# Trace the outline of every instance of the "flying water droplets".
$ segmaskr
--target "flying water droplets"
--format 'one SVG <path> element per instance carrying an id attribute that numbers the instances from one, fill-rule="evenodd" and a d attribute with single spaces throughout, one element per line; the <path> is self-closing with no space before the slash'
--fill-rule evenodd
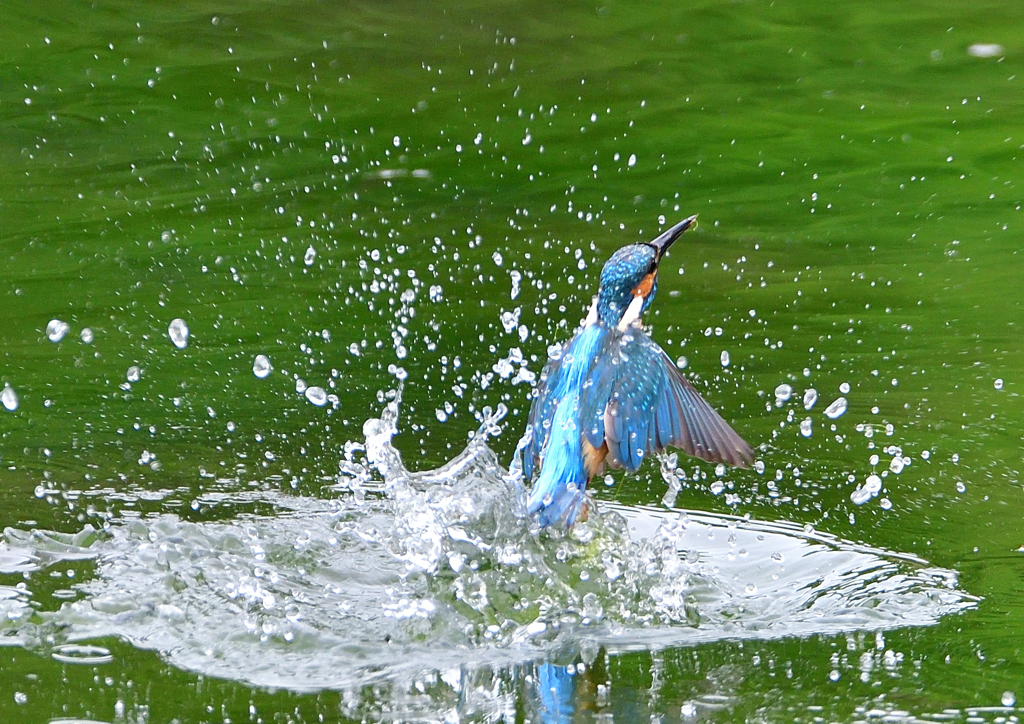
<path id="1" fill-rule="evenodd" d="M 803 405 L 805 410 L 812 410 L 818 399 L 818 392 L 813 388 L 809 388 L 804 392 L 803 399 Z"/>
<path id="2" fill-rule="evenodd" d="M 141 371 L 140 367 L 133 365 L 128 368 L 126 375 L 128 382 L 133 383 L 138 382 L 141 378 Z"/>
<path id="3" fill-rule="evenodd" d="M 825 413 L 826 416 L 831 419 L 836 419 L 844 414 L 847 410 L 848 404 L 846 398 L 841 396 L 834 401 L 826 408 Z"/>
<path id="4" fill-rule="evenodd" d="M 725 368 L 730 365 L 730 353 L 726 350 L 722 350 L 720 357 L 720 362 L 722 367 Z"/>
<path id="5" fill-rule="evenodd" d="M 81 330 L 80 336 L 83 343 L 87 344 L 91 344 L 94 339 L 94 334 L 91 328 L 86 327 Z"/>
<path id="6" fill-rule="evenodd" d="M 800 432 L 802 436 L 810 438 L 812 434 L 812 419 L 808 417 L 801 421 L 800 426 Z"/>
<path id="7" fill-rule="evenodd" d="M 271 372 L 273 368 L 270 360 L 266 355 L 260 354 L 254 359 L 253 366 L 253 372 L 256 377 L 262 379 L 267 377 Z"/>
<path id="8" fill-rule="evenodd" d="M 789 384 L 783 383 L 776 387 L 774 392 L 776 400 L 776 405 L 780 406 L 786 402 L 791 398 L 793 390 Z"/>
<path id="9" fill-rule="evenodd" d="M 1005 53 L 1005 48 L 999 44 L 993 43 L 977 43 L 970 45 L 967 49 L 967 53 L 973 57 L 984 58 L 996 57 Z"/>
<path id="10" fill-rule="evenodd" d="M 6 410 L 14 412 L 13 411 L 17 410 L 19 403 L 19 399 L 17 394 L 15 391 L 9 384 L 5 383 L 2 392 L 0 392 L 0 402 Z"/>
<path id="11" fill-rule="evenodd" d="M 322 388 L 317 386 L 313 386 L 305 389 L 305 396 L 309 402 L 317 406 L 323 406 L 327 403 L 328 399 L 326 391 Z"/>
<path id="12" fill-rule="evenodd" d="M 177 348 L 182 349 L 186 347 L 188 343 L 190 332 L 186 322 L 182 319 L 176 318 L 169 323 L 168 334 L 172 342 Z"/>
<path id="13" fill-rule="evenodd" d="M 315 263 L 316 255 L 316 250 L 311 244 L 307 249 L 304 256 L 304 262 L 305 266 L 310 267 Z"/>
<path id="14" fill-rule="evenodd" d="M 870 500 L 871 496 L 863 487 L 858 487 L 850 494 L 850 499 L 854 504 L 859 506 L 864 504 Z"/>
<path id="15" fill-rule="evenodd" d="M 851 501 L 856 505 L 862 505 L 878 495 L 882 487 L 882 480 L 878 475 L 872 474 L 866 480 L 863 486 L 858 486 L 850 496 Z"/>
<path id="16" fill-rule="evenodd" d="M 70 329 L 70 325 L 58 319 L 51 319 L 47 325 L 46 330 L 46 335 L 49 341 L 56 343 L 60 342 L 65 336 Z"/>
<path id="17" fill-rule="evenodd" d="M 997 378 L 994 382 L 994 388 L 997 390 L 1002 390 L 1003 388 L 1003 379 L 999 378 Z"/>
<path id="18" fill-rule="evenodd" d="M 512 283 L 511 294 L 511 299 L 515 299 L 519 294 L 522 277 L 521 273 L 513 269 L 510 273 L 510 278 Z"/>

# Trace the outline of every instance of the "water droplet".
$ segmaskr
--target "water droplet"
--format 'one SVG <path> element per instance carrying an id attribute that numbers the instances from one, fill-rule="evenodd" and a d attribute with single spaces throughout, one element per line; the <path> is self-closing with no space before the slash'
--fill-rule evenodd
<path id="1" fill-rule="evenodd" d="M 322 388 L 317 386 L 313 386 L 306 389 L 304 394 L 308 401 L 317 406 L 324 406 L 328 400 L 326 391 Z"/>
<path id="2" fill-rule="evenodd" d="M 59 343 L 65 336 L 70 329 L 70 325 L 58 319 L 51 319 L 47 325 L 46 330 L 46 335 L 50 342 Z"/>
<path id="3" fill-rule="evenodd" d="M 301 378 L 297 378 L 295 382 L 295 388 L 297 393 L 302 394 L 305 392 L 308 386 L 306 382 Z"/>
<path id="4" fill-rule="evenodd" d="M 681 708 L 681 712 L 682 717 L 688 719 L 695 718 L 698 712 L 697 705 L 691 701 L 686 701 Z"/>
<path id="5" fill-rule="evenodd" d="M 882 479 L 877 475 L 871 474 L 866 480 L 864 486 L 864 490 L 869 493 L 872 497 L 877 496 L 882 487 Z"/>
<path id="6" fill-rule="evenodd" d="M 80 337 L 82 342 L 86 344 L 91 344 L 94 340 L 94 334 L 92 329 L 87 327 L 81 330 Z"/>
<path id="7" fill-rule="evenodd" d="M 753 595 L 757 593 L 757 588 L 756 584 L 752 583 L 748 583 L 745 588 L 745 593 L 748 595 Z"/>
<path id="8" fill-rule="evenodd" d="M 901 456 L 896 456 L 891 460 L 889 468 L 892 473 L 896 474 L 901 473 L 905 465 L 904 460 Z"/>
<path id="9" fill-rule="evenodd" d="M 684 369 L 688 366 L 688 361 L 685 356 L 681 356 L 677 359 L 676 364 L 679 369 Z"/>
<path id="10" fill-rule="evenodd" d="M 806 437 L 810 437 L 812 434 L 812 418 L 806 418 L 800 422 L 800 432 L 802 436 Z"/>
<path id="11" fill-rule="evenodd" d="M 177 348 L 182 349 L 187 346 L 190 332 L 186 323 L 183 319 L 177 318 L 169 323 L 168 332 L 169 336 L 172 342 Z"/>
<path id="12" fill-rule="evenodd" d="M 448 414 L 442 409 L 436 409 L 435 412 L 438 422 L 444 422 L 448 419 Z"/>
<path id="13" fill-rule="evenodd" d="M 429 297 L 432 302 L 436 303 L 440 302 L 443 298 L 443 291 L 441 285 L 432 285 L 429 289 Z"/>
<path id="14" fill-rule="evenodd" d="M 777 404 L 781 404 L 789 400 L 792 395 L 792 388 L 789 384 L 783 383 L 776 387 L 774 392 Z"/>
<path id="15" fill-rule="evenodd" d="M 9 411 L 15 411 L 19 405 L 19 399 L 17 394 L 13 388 L 9 384 L 5 383 L 3 390 L 0 394 L 0 403 Z"/>
<path id="16" fill-rule="evenodd" d="M 1002 390 L 1003 388 L 1003 381 L 1000 377 L 994 381 L 994 388 L 997 390 Z"/>
<path id="17" fill-rule="evenodd" d="M 921 453 L 921 458 L 924 460 L 928 460 L 930 457 L 930 451 L 928 450 L 923 450 Z"/>
<path id="18" fill-rule="evenodd" d="M 266 355 L 260 354 L 255 357 L 253 364 L 253 372 L 256 377 L 262 379 L 267 377 L 271 372 L 273 368 L 270 360 Z"/>
<path id="19" fill-rule="evenodd" d="M 720 357 L 720 362 L 723 367 L 728 367 L 730 364 L 730 356 L 728 350 L 722 350 Z"/>
<path id="20" fill-rule="evenodd" d="M 881 498 L 879 502 L 880 507 L 884 510 L 889 510 L 893 507 L 891 501 L 887 498 Z"/>
<path id="21" fill-rule="evenodd" d="M 856 505 L 862 505 L 868 501 L 872 497 L 870 492 L 865 488 L 859 486 L 850 494 L 850 500 Z"/>
<path id="22" fill-rule="evenodd" d="M 759 460 L 754 463 L 754 470 L 759 474 L 764 474 L 765 468 L 765 462 Z"/>
<path id="23" fill-rule="evenodd" d="M 966 491 L 966 485 L 962 481 L 958 481 L 955 486 L 958 493 L 965 493 Z"/>
<path id="24" fill-rule="evenodd" d="M 849 382 L 842 382 L 839 387 L 840 392 L 845 395 L 849 393 L 851 388 Z"/>
<path id="25" fill-rule="evenodd" d="M 314 264 L 316 257 L 316 250 L 311 244 L 307 249 L 304 256 L 304 263 L 308 268 Z"/>
<path id="26" fill-rule="evenodd" d="M 828 406 L 825 411 L 826 416 L 831 419 L 835 419 L 843 415 L 847 410 L 847 401 L 845 397 L 839 397 Z"/>
<path id="27" fill-rule="evenodd" d="M 138 382 L 141 378 L 141 371 L 140 367 L 134 365 L 128 368 L 126 375 L 127 381 L 133 383 Z"/>
<path id="28" fill-rule="evenodd" d="M 838 681 L 840 678 L 840 672 L 834 668 L 829 674 L 829 679 L 834 682 Z"/>
<path id="29" fill-rule="evenodd" d="M 1016 700 L 1014 692 L 1009 690 L 1003 692 L 1001 696 L 1001 704 L 1006 707 L 1010 707 L 1015 705 Z"/>
<path id="30" fill-rule="evenodd" d="M 62 663 L 95 666 L 113 662 L 113 657 L 109 650 L 104 647 L 93 645 L 64 644 L 56 647 L 51 655 L 54 660 Z"/>
<path id="31" fill-rule="evenodd" d="M 969 46 L 967 50 L 968 54 L 974 57 L 983 58 L 989 58 L 999 56 L 1005 53 L 1005 48 L 999 44 L 991 43 L 977 43 Z"/>
<path id="32" fill-rule="evenodd" d="M 803 397 L 803 405 L 805 410 L 812 410 L 818 399 L 818 393 L 814 388 L 810 388 L 805 391 Z"/>

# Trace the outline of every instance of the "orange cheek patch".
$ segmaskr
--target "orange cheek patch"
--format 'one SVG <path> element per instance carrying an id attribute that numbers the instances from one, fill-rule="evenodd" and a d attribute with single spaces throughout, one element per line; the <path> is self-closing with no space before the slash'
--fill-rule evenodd
<path id="1" fill-rule="evenodd" d="M 656 272 L 648 273 L 641 282 L 633 291 L 633 295 L 640 295 L 645 298 L 649 296 L 653 287 L 656 275 Z"/>

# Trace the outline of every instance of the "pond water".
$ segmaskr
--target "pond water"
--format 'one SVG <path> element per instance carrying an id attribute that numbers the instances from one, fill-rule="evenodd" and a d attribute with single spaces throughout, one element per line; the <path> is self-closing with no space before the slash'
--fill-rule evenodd
<path id="1" fill-rule="evenodd" d="M 105 3 L 70 8 L 50 2 L 12 4 L 5 27 L 0 180 L 0 636 L 0 715 L 5 721 L 118 722 L 1018 721 L 1024 688 L 1021 381 L 1024 261 L 1021 241 L 1022 23 L 1014 5 L 853 3 L 830 9 L 794 3 L 515 4 Z M 585 313 L 607 256 L 696 212 L 701 218 L 663 261 L 657 300 L 644 321 L 695 386 L 759 452 L 754 470 L 733 470 L 670 454 L 594 481 L 595 512 L 569 533 L 539 533 L 524 511 L 524 485 L 516 458 L 534 384 L 553 345 L 568 338 Z"/>

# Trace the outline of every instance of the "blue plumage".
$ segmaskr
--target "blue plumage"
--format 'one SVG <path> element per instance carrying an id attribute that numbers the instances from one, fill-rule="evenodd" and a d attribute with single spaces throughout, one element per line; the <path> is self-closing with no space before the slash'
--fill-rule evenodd
<path id="1" fill-rule="evenodd" d="M 561 522 L 571 526 L 580 512 L 587 483 L 607 465 L 635 471 L 649 454 L 673 446 L 701 459 L 745 467 L 753 461 L 753 451 L 697 393 L 662 350 L 640 327 L 640 315 L 649 307 L 656 293 L 658 265 L 668 247 L 697 219 L 691 216 L 649 243 L 631 245 L 616 251 L 602 269 L 599 290 L 589 317 L 574 337 L 549 361 L 534 392 L 529 421 L 532 437 L 524 449 L 524 474 L 536 479 L 527 501 L 529 512 L 537 514 L 542 527 Z"/>

